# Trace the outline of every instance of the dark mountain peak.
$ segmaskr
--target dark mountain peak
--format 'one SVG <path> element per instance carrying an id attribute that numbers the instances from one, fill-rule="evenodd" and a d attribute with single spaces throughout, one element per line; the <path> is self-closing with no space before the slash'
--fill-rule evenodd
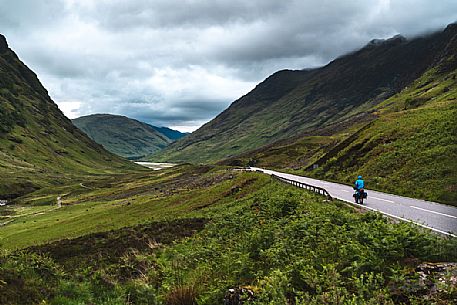
<path id="1" fill-rule="evenodd" d="M 387 39 L 374 39 L 369 42 L 366 46 L 367 47 L 375 47 L 383 45 L 396 45 L 407 41 L 407 39 L 403 36 L 399 34 Z"/>
<path id="2" fill-rule="evenodd" d="M 98 113 L 96 114 L 91 114 L 84 116 L 80 116 L 83 117 L 92 117 L 96 118 L 105 117 L 121 117 L 118 115 L 103 113 Z"/>
<path id="3" fill-rule="evenodd" d="M 452 23 L 448 25 L 444 31 L 444 32 L 448 32 L 457 33 L 457 22 L 453 23 Z"/>
<path id="4" fill-rule="evenodd" d="M 4 52 L 8 50 L 8 44 L 6 38 L 1 33 L 0 36 L 0 52 Z"/>
<path id="5" fill-rule="evenodd" d="M 183 133 L 179 131 L 166 127 L 161 127 L 151 126 L 160 133 L 172 140 L 177 140 L 187 135 L 189 133 Z"/>
<path id="6" fill-rule="evenodd" d="M 400 34 L 398 34 L 396 35 L 391 38 L 387 39 L 387 41 L 398 41 L 403 42 L 407 41 L 407 37 L 406 39 L 403 35 Z"/>

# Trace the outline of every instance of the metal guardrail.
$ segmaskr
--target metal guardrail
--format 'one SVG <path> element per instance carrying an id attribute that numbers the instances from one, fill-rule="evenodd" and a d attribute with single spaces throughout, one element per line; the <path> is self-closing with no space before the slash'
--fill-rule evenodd
<path id="1" fill-rule="evenodd" d="M 301 182 L 300 182 L 286 178 L 280 177 L 272 173 L 271 177 L 280 181 L 291 184 L 297 187 L 306 189 L 314 192 L 327 197 L 328 200 L 334 200 L 326 189 Z"/>

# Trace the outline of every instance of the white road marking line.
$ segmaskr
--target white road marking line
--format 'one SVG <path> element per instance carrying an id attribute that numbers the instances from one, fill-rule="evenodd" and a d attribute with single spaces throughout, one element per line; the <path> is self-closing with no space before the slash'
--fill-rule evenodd
<path id="1" fill-rule="evenodd" d="M 420 208 L 415 206 L 411 206 L 409 207 L 424 211 L 431 213 L 437 214 L 440 215 L 449 217 L 454 218 L 456 218 L 457 220 L 457 217 L 452 215 L 442 213 L 426 209 Z"/>
<path id="2" fill-rule="evenodd" d="M 374 211 L 379 212 L 387 216 L 398 219 L 402 221 L 409 222 L 414 224 L 431 230 L 439 233 L 453 237 L 457 237 L 457 235 L 452 233 L 440 230 L 426 225 L 413 220 L 387 213 L 377 209 L 369 207 L 365 205 L 359 205 L 345 199 L 337 197 L 334 197 L 340 200 L 344 201 L 362 208 Z"/>
<path id="3" fill-rule="evenodd" d="M 365 205 L 359 205 L 349 200 L 336 196 L 334 198 L 344 201 L 362 208 L 370 210 L 379 212 L 387 216 L 398 219 L 403 221 L 412 223 L 414 224 L 442 234 L 457 238 L 457 234 L 455 234 L 434 228 L 426 225 L 417 221 L 398 216 L 388 213 L 382 211 L 374 208 L 369 207 Z M 423 209 L 412 206 L 409 206 L 418 209 L 424 210 L 430 212 L 439 214 L 450 217 L 457 218 L 457 217 L 454 216 L 441 213 Z M 392 203 L 396 203 L 393 201 L 376 197 L 370 196 L 370 198 L 371 198 L 388 202 Z M 396 196 L 396 197 L 410 199 L 410 198 L 393 195 Z M 277 174 L 282 174 L 278 172 L 277 172 Z M 271 173 L 274 174 L 274 172 Z"/>
<path id="4" fill-rule="evenodd" d="M 378 197 L 370 196 L 370 198 L 371 198 L 387 202 L 391 203 L 395 203 L 395 202 L 390 200 L 379 198 Z"/>
<path id="5" fill-rule="evenodd" d="M 345 192 L 349 192 L 351 191 L 341 189 L 341 191 Z"/>

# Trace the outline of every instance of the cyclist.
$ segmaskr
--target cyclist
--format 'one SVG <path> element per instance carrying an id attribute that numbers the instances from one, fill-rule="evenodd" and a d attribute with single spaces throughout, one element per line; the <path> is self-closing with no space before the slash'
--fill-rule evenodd
<path id="1" fill-rule="evenodd" d="M 364 190 L 364 188 L 365 184 L 363 179 L 362 176 L 359 175 L 357 179 L 354 184 L 354 189 L 356 192 L 356 194 L 354 194 L 355 202 L 358 203 L 359 199 L 361 203 L 363 202 Z"/>

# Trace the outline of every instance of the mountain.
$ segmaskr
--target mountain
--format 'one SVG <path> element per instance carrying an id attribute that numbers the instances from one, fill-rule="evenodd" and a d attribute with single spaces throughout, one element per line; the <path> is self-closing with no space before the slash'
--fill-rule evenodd
<path id="1" fill-rule="evenodd" d="M 104 150 L 102 146 L 94 142 L 72 124 L 70 120 L 66 118 L 51 99 L 34 72 L 27 67 L 8 46 L 5 36 L 0 35 L 0 199 L 11 199 L 47 186 L 56 188 L 65 182 L 72 181 L 76 176 L 107 173 L 122 169 L 131 169 L 134 165 Z"/>
<path id="2" fill-rule="evenodd" d="M 73 124 L 75 125 L 92 139 L 108 150 L 118 155 L 131 159 L 138 159 L 156 152 L 164 148 L 174 141 L 186 135 L 181 132 L 164 127 L 157 127 L 123 116 L 104 114 L 95 114 L 93 115 L 85 116 L 72 120 Z"/>
<path id="3" fill-rule="evenodd" d="M 226 110 L 192 134 L 173 144 L 153 158 L 155 160 L 209 162 L 226 159 L 229 164 L 255 164 L 297 170 L 307 174 L 349 183 L 353 178 L 355 171 L 369 174 L 370 187 L 449 203 L 457 202 L 456 191 L 457 185 L 455 117 L 456 93 L 457 24 L 451 24 L 444 30 L 429 35 L 408 40 L 399 35 L 387 40 L 374 40 L 358 51 L 345 55 L 320 68 L 300 71 L 279 71 L 265 80 L 249 93 L 236 101 Z"/>

